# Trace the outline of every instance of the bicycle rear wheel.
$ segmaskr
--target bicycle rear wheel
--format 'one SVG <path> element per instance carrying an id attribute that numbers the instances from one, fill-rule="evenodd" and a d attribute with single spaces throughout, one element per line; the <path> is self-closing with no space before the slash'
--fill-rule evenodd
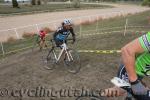
<path id="1" fill-rule="evenodd" d="M 67 52 L 71 54 L 70 58 L 74 58 L 69 60 L 68 56 L 66 55 L 65 59 L 64 60 L 64 64 L 69 72 L 72 73 L 78 73 L 80 71 L 81 65 L 80 58 L 78 52 L 75 50 L 71 49 Z"/>
<path id="2" fill-rule="evenodd" d="M 44 68 L 50 70 L 54 69 L 54 68 L 56 65 L 57 64 L 55 56 L 55 52 L 53 48 L 48 52 L 48 54 L 43 56 L 43 58 Z"/>

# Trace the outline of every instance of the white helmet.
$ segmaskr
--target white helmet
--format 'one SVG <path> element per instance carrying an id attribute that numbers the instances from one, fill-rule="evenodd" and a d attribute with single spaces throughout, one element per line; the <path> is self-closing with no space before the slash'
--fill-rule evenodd
<path id="1" fill-rule="evenodd" d="M 63 25 L 72 25 L 72 23 L 71 19 L 64 19 L 63 23 L 65 24 Z"/>

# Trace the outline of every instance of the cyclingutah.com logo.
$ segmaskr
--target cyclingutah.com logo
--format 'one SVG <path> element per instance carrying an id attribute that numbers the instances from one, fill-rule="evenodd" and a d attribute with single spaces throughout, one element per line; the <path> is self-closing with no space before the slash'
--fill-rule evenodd
<path id="1" fill-rule="evenodd" d="M 16 89 L 8 89 L 4 88 L 0 89 L 0 97 L 9 97 L 7 96 L 12 97 L 50 97 L 54 98 L 67 97 L 72 97 L 87 96 L 91 97 L 92 96 L 100 97 L 102 92 L 103 92 L 102 89 L 89 89 L 85 87 L 79 88 L 70 87 L 63 89 L 58 89 L 51 87 L 53 88 L 48 88 L 41 86 L 34 88 L 30 89 L 32 88 L 24 89 L 26 88 Z"/>

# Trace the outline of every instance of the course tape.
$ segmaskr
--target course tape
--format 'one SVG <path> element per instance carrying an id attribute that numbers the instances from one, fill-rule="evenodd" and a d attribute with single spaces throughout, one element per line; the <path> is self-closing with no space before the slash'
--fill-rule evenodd
<path id="1" fill-rule="evenodd" d="M 90 34 L 82 34 L 82 38 L 90 36 L 99 35 L 107 34 L 116 33 L 121 33 L 122 31 L 122 34 L 124 30 L 118 30 L 120 31 L 116 31 L 106 32 L 98 32 Z M 136 34 L 141 34 L 148 33 L 146 31 L 142 31 L 141 29 L 141 31 L 127 30 L 129 32 Z M 79 35 L 79 37 L 80 37 L 80 36 Z"/>
<path id="2" fill-rule="evenodd" d="M 110 54 L 117 53 L 121 53 L 121 51 L 119 50 L 78 50 L 78 52 L 85 53 L 93 53 L 106 54 Z"/>
<path id="3" fill-rule="evenodd" d="M 119 50 L 78 50 L 78 52 L 83 53 L 91 53 L 104 54 L 108 54 L 121 53 L 121 51 Z M 20 51 L 28 49 L 32 47 L 31 45 L 30 47 L 28 47 L 16 50 L 8 52 L 5 53 L 5 55 L 11 54 L 12 53 L 16 53 Z M 0 54 L 1 57 L 3 54 Z"/>
<path id="4" fill-rule="evenodd" d="M 28 49 L 33 47 L 34 46 L 30 46 L 23 48 L 11 51 L 7 52 L 6 51 L 4 55 L 8 55 L 12 53 L 16 53 L 20 51 Z M 3 54 L 0 54 L 0 56 L 3 56 Z"/>

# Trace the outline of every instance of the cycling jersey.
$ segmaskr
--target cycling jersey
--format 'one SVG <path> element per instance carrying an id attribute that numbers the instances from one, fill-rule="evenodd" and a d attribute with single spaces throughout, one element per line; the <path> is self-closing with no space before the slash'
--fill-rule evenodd
<path id="1" fill-rule="evenodd" d="M 139 41 L 141 45 L 144 50 L 144 53 L 140 54 L 136 57 L 136 64 L 135 62 L 136 69 L 136 73 L 141 76 L 149 76 L 150 74 L 150 31 L 149 33 L 144 35 L 140 37 L 139 36 Z"/>
<path id="2" fill-rule="evenodd" d="M 54 40 L 59 41 L 65 41 L 70 34 L 71 33 L 74 40 L 75 40 L 75 35 L 72 27 L 68 30 L 62 27 L 58 28 L 58 29 L 54 34 Z"/>
<path id="3" fill-rule="evenodd" d="M 39 34 L 41 39 L 44 40 L 45 36 L 46 36 L 46 32 L 42 31 L 43 32 L 39 32 L 41 33 Z"/>

